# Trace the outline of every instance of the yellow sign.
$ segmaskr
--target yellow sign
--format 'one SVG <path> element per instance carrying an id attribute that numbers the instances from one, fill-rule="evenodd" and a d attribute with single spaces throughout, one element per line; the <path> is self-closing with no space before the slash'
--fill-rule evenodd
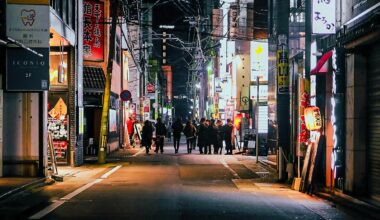
<path id="1" fill-rule="evenodd" d="M 286 51 L 278 50 L 277 53 L 277 74 L 278 78 L 277 79 L 278 89 L 278 93 L 281 94 L 285 94 L 289 92 L 289 71 L 288 52 Z"/>
<path id="2" fill-rule="evenodd" d="M 56 104 L 54 108 L 49 111 L 49 115 L 53 118 L 60 118 L 62 116 L 66 116 L 67 112 L 67 106 L 61 97 Z"/>
<path id="3" fill-rule="evenodd" d="M 7 3 L 10 4 L 19 4 L 36 5 L 48 5 L 50 4 L 50 0 L 8 0 Z"/>

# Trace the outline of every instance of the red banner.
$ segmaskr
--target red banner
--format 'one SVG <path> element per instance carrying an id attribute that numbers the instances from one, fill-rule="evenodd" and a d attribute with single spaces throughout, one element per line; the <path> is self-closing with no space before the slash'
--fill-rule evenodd
<path id="1" fill-rule="evenodd" d="M 169 65 L 166 66 L 162 66 L 162 69 L 164 73 L 165 76 L 166 74 L 167 84 L 167 91 L 168 103 L 171 103 L 172 97 L 172 70 L 171 66 L 167 66 Z"/>
<path id="2" fill-rule="evenodd" d="M 84 59 L 88 61 L 104 61 L 104 23 L 103 25 L 104 19 L 104 3 L 99 1 L 85 0 L 83 2 L 83 17 L 84 21 L 83 38 L 83 49 Z"/>

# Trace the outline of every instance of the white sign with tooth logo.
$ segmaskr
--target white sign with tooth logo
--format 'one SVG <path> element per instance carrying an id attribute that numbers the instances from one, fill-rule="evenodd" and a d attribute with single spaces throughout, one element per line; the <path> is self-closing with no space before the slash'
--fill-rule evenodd
<path id="1" fill-rule="evenodd" d="M 29 47 L 34 47 L 45 48 L 49 47 L 50 33 L 49 29 L 50 27 L 50 7 L 47 5 L 31 5 L 11 4 L 7 4 L 6 15 L 6 30 L 7 36 Z"/>

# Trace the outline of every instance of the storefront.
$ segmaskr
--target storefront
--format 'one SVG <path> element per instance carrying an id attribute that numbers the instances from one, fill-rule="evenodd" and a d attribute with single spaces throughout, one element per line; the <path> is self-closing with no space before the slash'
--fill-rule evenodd
<path id="1" fill-rule="evenodd" d="M 70 161 L 70 154 L 69 131 L 70 127 L 69 114 L 69 84 L 68 79 L 69 74 L 73 74 L 72 68 L 69 66 L 70 62 L 71 56 L 69 47 L 51 47 L 50 56 L 50 66 L 49 70 L 50 78 L 50 89 L 48 93 L 48 131 L 52 137 L 58 163 L 67 165 Z"/>

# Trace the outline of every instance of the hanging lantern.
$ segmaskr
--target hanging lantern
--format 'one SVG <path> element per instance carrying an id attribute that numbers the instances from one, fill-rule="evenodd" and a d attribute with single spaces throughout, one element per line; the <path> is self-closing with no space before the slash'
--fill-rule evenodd
<path id="1" fill-rule="evenodd" d="M 236 129 L 239 130 L 240 130 L 240 125 L 242 118 L 242 114 L 237 114 L 235 117 L 234 124 Z"/>
<path id="2" fill-rule="evenodd" d="M 319 107 L 314 106 L 309 107 L 305 108 L 304 112 L 305 118 L 306 128 L 311 131 L 315 130 L 319 130 L 322 126 L 322 120 Z"/>

